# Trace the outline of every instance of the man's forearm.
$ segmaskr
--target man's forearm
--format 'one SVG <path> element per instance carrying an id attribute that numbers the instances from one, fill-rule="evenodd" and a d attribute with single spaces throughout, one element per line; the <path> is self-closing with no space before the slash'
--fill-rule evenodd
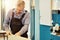
<path id="1" fill-rule="evenodd" d="M 23 34 L 27 31 L 28 31 L 28 29 L 29 25 L 24 25 L 20 31 L 19 30 L 21 36 Z"/>

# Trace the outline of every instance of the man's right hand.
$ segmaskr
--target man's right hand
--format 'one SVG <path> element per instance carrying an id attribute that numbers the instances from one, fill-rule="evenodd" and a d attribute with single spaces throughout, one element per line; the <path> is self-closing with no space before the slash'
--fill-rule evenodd
<path id="1" fill-rule="evenodd" d="M 6 35 L 11 35 L 13 34 L 9 31 L 6 31 Z"/>

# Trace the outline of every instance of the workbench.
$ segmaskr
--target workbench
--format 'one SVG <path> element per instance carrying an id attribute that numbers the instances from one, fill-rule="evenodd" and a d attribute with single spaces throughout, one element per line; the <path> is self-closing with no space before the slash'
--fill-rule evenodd
<path id="1" fill-rule="evenodd" d="M 6 31 L 0 31 L 0 34 L 2 34 L 2 37 L 0 37 L 0 40 L 31 40 L 31 39 L 18 36 L 12 35 L 7 35 L 9 36 L 4 35 L 6 34 Z"/>

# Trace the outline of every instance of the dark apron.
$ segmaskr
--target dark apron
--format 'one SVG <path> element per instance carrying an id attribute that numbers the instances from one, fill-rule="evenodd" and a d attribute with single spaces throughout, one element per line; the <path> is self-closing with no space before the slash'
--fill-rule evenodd
<path id="1" fill-rule="evenodd" d="M 14 13 L 13 11 L 12 18 L 10 24 L 10 29 L 11 27 L 12 34 L 14 34 L 20 31 L 21 29 L 24 25 L 23 23 L 22 25 L 22 19 L 24 18 L 25 12 L 20 19 L 16 18 L 14 18 Z M 27 30 L 25 33 L 20 36 L 27 38 L 28 38 L 27 34 Z"/>

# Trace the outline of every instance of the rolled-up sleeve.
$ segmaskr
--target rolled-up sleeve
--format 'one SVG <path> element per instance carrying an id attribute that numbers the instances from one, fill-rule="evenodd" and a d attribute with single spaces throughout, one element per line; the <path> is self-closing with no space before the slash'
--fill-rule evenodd
<path id="1" fill-rule="evenodd" d="M 10 10 L 4 20 L 3 27 L 3 29 L 7 31 L 8 29 L 9 31 L 9 27 L 10 15 Z"/>
<path id="2" fill-rule="evenodd" d="M 24 25 L 20 31 L 20 35 L 24 34 L 27 30 L 28 32 L 28 29 L 30 21 L 30 14 L 28 12 L 25 17 L 24 24 Z"/>

